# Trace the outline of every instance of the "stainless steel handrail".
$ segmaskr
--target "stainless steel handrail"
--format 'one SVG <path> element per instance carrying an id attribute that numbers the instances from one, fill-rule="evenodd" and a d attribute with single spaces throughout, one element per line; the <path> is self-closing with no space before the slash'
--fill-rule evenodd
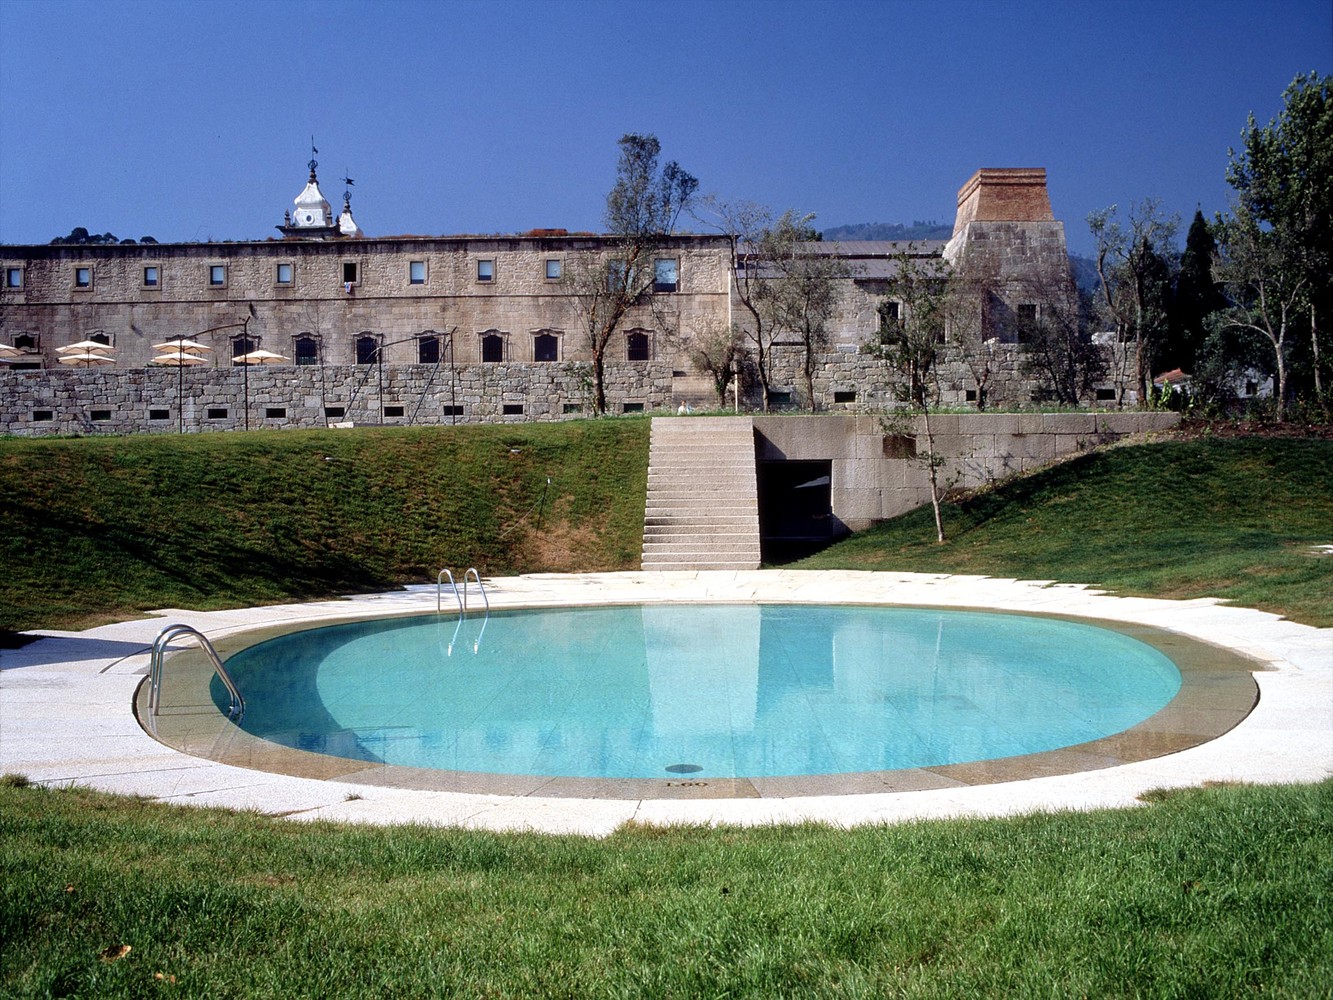
<path id="1" fill-rule="evenodd" d="M 460 615 L 465 612 L 465 602 L 463 597 L 459 593 L 458 588 L 451 571 L 447 567 L 441 570 L 437 576 L 437 613 L 442 612 L 442 592 L 443 580 L 447 576 L 452 589 L 458 602 Z"/>
<path id="2" fill-rule="evenodd" d="M 464 572 L 463 591 L 463 610 L 466 611 L 467 607 L 468 581 L 470 577 L 476 580 L 480 592 L 483 598 L 488 616 L 489 614 L 489 601 L 478 571 L 475 567 L 470 567 Z"/>
<path id="3" fill-rule="evenodd" d="M 174 624 L 164 628 L 154 641 L 150 658 L 149 675 L 149 712 L 154 716 L 159 713 L 162 681 L 166 648 L 173 639 L 184 636 L 194 637 L 212 663 L 215 672 L 223 683 L 229 694 L 228 718 L 238 722 L 243 717 L 245 709 L 244 699 L 213 646 L 203 633 L 194 627 L 182 624 Z"/>

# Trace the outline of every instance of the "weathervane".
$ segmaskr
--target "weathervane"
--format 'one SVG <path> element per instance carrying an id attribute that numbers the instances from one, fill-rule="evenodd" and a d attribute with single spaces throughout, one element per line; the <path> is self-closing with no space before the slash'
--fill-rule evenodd
<path id="1" fill-rule="evenodd" d="M 345 203 L 350 203 L 350 187 L 354 185 L 355 181 L 348 176 L 346 176 L 347 171 L 345 167 L 344 176 L 342 180 L 345 186 L 344 195 L 344 199 Z"/>
<path id="2" fill-rule="evenodd" d="M 312 177 L 314 176 L 317 166 L 317 161 L 315 157 L 318 153 L 317 147 L 315 147 L 313 134 L 312 133 L 311 140 L 312 157 L 308 164 Z"/>

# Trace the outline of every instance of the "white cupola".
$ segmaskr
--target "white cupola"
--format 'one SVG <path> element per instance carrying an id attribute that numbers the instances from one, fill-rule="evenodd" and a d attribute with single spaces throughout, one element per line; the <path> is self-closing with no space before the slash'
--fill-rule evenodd
<path id="1" fill-rule="evenodd" d="M 309 162 L 310 170 L 308 182 L 304 189 L 295 200 L 295 209 L 292 215 L 291 227 L 298 230 L 308 228 L 327 228 L 333 225 L 332 207 L 323 195 L 319 187 L 316 172 L 317 162 L 313 159 Z"/>

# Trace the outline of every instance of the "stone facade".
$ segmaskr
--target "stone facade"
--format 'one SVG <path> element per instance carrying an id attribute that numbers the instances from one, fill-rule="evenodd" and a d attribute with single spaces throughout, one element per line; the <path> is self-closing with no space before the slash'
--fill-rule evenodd
<path id="1" fill-rule="evenodd" d="M 17 349 L 0 367 L 0 433 L 229 429 L 244 425 L 242 389 L 250 386 L 251 422 L 263 426 L 315 426 L 330 422 L 437 422 L 502 419 L 553 419 L 585 412 L 590 358 L 567 277 L 579 266 L 614 254 L 614 238 L 543 230 L 516 236 L 362 238 L 355 223 L 335 225 L 323 209 L 309 226 L 287 217 L 282 240 L 195 244 L 0 246 L 0 346 Z M 986 307 L 994 366 L 985 401 L 992 406 L 1022 405 L 1034 398 L 1034 384 L 1022 368 L 1015 321 L 1054 280 L 1054 302 L 1069 294 L 1063 225 L 1051 213 L 1043 169 L 981 170 L 960 190 L 954 236 L 947 242 L 809 244 L 810 251 L 845 261 L 829 338 L 831 351 L 819 358 L 814 390 L 819 408 L 861 412 L 893 404 L 882 365 L 860 352 L 879 327 L 877 311 L 900 253 L 954 262 L 983 257 L 993 262 L 999 279 Z M 732 299 L 729 244 L 722 236 L 676 235 L 665 239 L 655 256 L 674 272 L 674 287 L 659 287 L 624 318 L 607 354 L 609 409 L 672 409 L 680 400 L 709 401 L 687 358 L 692 332 L 726 327 L 744 313 Z M 773 351 L 772 377 L 779 405 L 805 405 L 800 349 L 779 344 Z M 180 337 L 205 344 L 209 363 L 180 372 L 149 365 L 157 345 Z M 944 406 L 975 404 L 975 379 L 955 351 L 939 368 Z M 60 348 L 90 340 L 106 344 L 113 367 L 71 371 L 62 366 Z M 258 349 L 289 359 L 278 367 L 231 368 L 229 358 Z"/>

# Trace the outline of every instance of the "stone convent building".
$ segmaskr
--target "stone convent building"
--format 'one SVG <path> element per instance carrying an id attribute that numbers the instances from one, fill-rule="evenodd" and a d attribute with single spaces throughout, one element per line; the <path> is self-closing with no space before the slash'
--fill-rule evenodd
<path id="1" fill-rule="evenodd" d="M 0 433 L 167 432 L 338 424 L 417 424 L 558 419 L 590 412 L 589 358 L 566 277 L 577 262 L 612 249 L 615 238 L 547 229 L 509 236 L 370 237 L 354 221 L 348 192 L 338 215 L 321 192 L 313 159 L 307 182 L 272 239 L 217 243 L 0 246 Z M 959 192 L 954 234 L 947 242 L 814 242 L 809 250 L 846 262 L 827 354 L 820 357 L 815 387 L 819 409 L 859 411 L 886 404 L 883 366 L 858 351 L 877 329 L 877 307 L 900 252 L 958 262 L 981 246 L 999 271 L 992 333 L 1001 351 L 1013 337 L 1003 318 L 1032 310 L 1024 280 L 1040 268 L 1066 274 L 1064 228 L 1052 215 L 1043 169 L 979 170 Z M 606 356 L 606 392 L 611 412 L 673 409 L 682 402 L 709 405 L 708 383 L 688 362 L 691 336 L 739 320 L 726 237 L 680 233 L 663 239 L 654 263 L 652 301 L 630 310 Z M 799 352 L 780 344 L 774 349 L 774 400 L 806 408 Z M 1029 390 L 1013 352 L 991 398 L 1026 402 Z M 976 394 L 962 368 L 945 376 L 945 400 L 963 405 Z"/>

